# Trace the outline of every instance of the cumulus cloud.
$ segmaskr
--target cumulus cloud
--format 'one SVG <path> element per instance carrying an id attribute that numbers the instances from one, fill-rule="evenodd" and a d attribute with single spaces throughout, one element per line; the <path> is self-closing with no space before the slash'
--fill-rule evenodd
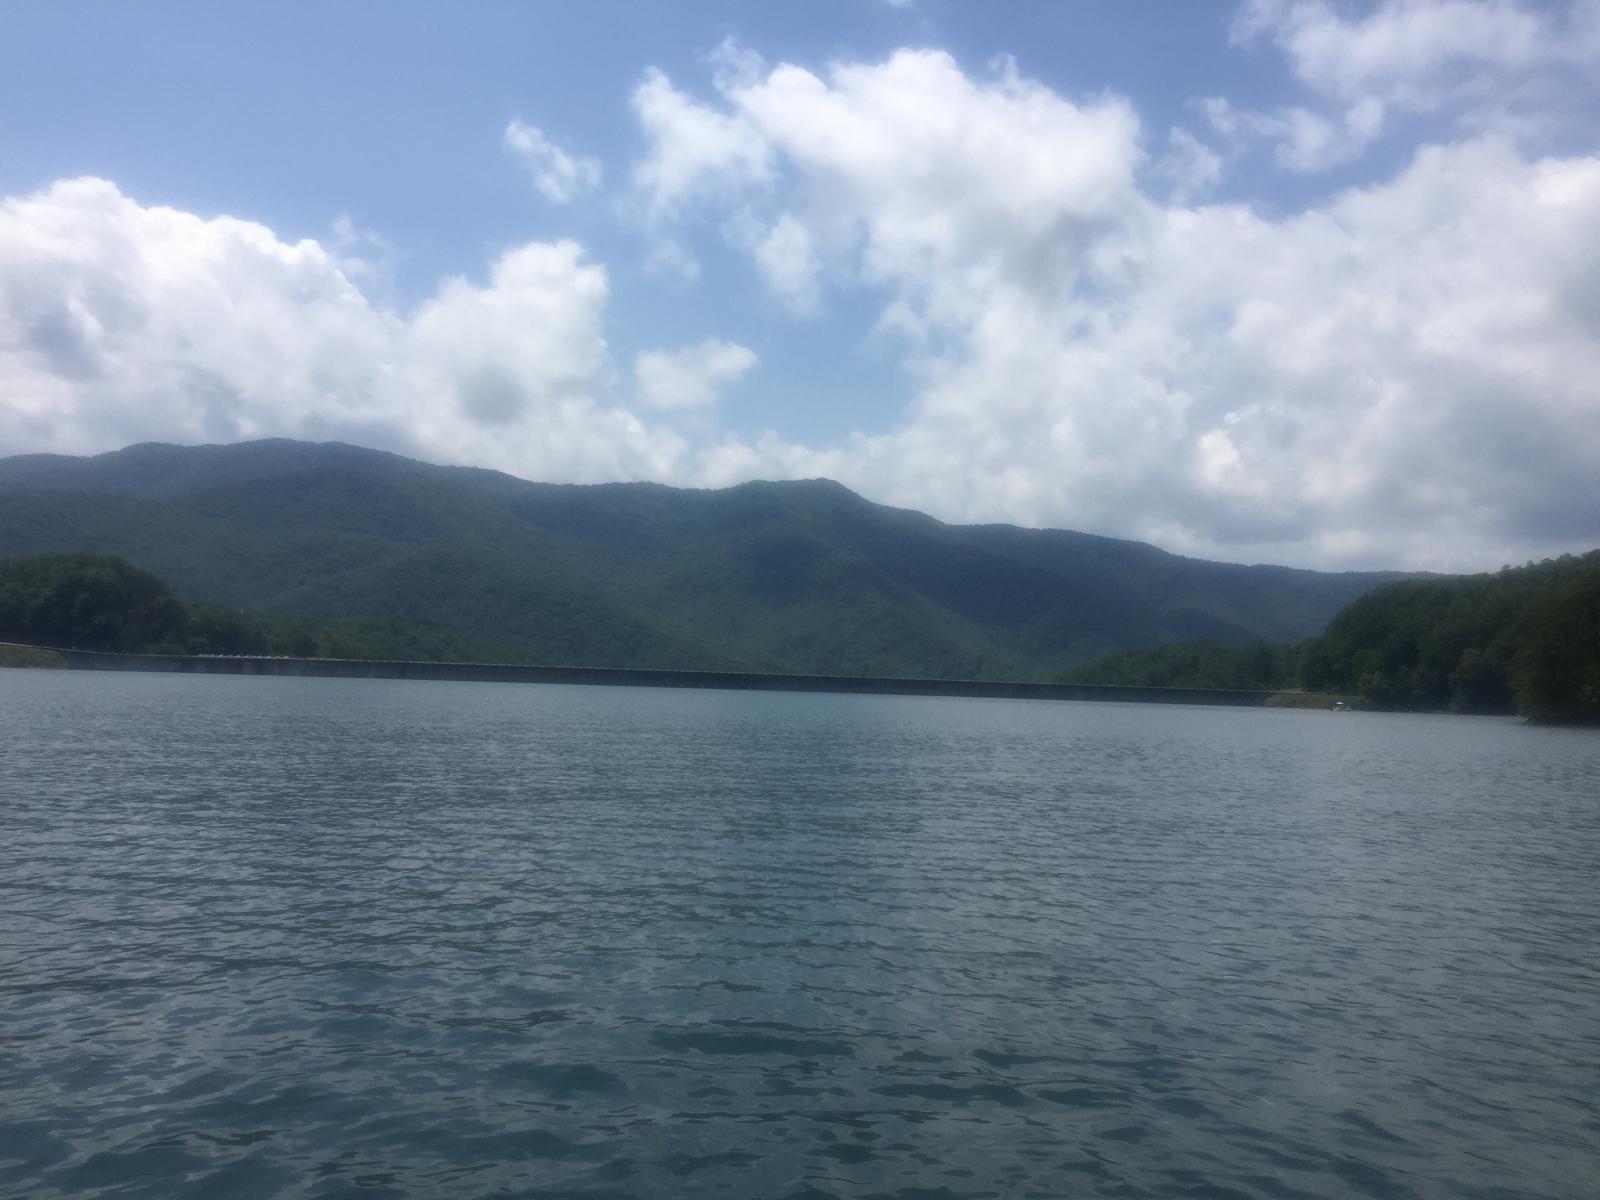
<path id="1" fill-rule="evenodd" d="M 986 82 L 969 79 L 949 55 L 936 51 L 899 51 L 882 65 L 837 64 L 826 80 L 798 66 L 780 65 L 755 81 L 723 83 L 723 110 L 695 101 L 655 72 L 640 86 L 651 102 L 640 114 L 650 148 L 636 177 L 660 212 L 695 194 L 734 213 L 735 241 L 749 249 L 773 292 L 806 308 L 814 303 L 825 273 L 895 289 L 901 302 L 891 318 L 906 329 L 964 319 L 979 294 L 971 285 L 998 272 L 1036 273 L 1043 288 L 1059 285 L 1075 253 L 1096 228 L 1113 221 L 1133 192 L 1138 124 L 1126 102 L 1112 97 L 1081 107 L 1007 69 Z M 787 170 L 781 206 L 770 203 L 780 163 Z M 1045 257 L 1007 261 L 1020 248 Z M 927 269 L 934 262 L 953 271 L 942 275 Z"/>
<path id="2" fill-rule="evenodd" d="M 717 339 L 708 340 L 675 350 L 642 352 L 636 360 L 636 382 L 641 401 L 649 407 L 664 410 L 698 410 L 714 407 L 721 389 L 737 381 L 757 364 L 758 358 L 748 347 Z"/>
<path id="3" fill-rule="evenodd" d="M 1565 57 L 1572 48 L 1561 40 L 1553 15 L 1560 6 L 1548 6 L 1541 12 L 1507 0 L 1386 0 L 1360 16 L 1350 16 L 1326 0 L 1248 0 L 1239 10 L 1233 27 L 1236 40 L 1269 38 L 1284 51 L 1299 78 L 1317 91 L 1352 99 L 1372 97 L 1417 108 L 1436 107 L 1451 88 L 1463 85 L 1470 73 L 1487 68 L 1521 70 Z"/>
<path id="4" fill-rule="evenodd" d="M 881 498 L 964 520 L 1016 520 L 1124 533 L 1201 554 L 1321 564 L 1446 566 L 1497 561 L 1591 540 L 1600 524 L 1600 391 L 1589 365 L 1600 358 L 1594 282 L 1600 243 L 1600 158 L 1529 158 L 1513 141 L 1486 135 L 1423 150 L 1401 174 L 1286 218 L 1268 218 L 1247 207 L 1156 198 L 1140 188 L 1141 130 L 1129 107 L 1112 97 L 1076 104 L 1007 70 L 976 80 L 939 52 L 902 52 L 879 64 L 837 64 L 824 75 L 780 64 L 760 79 L 721 87 L 717 105 L 681 98 L 764 140 L 764 176 L 718 194 L 728 236 L 779 296 L 862 289 L 881 298 L 879 327 L 899 333 L 918 397 L 896 429 L 823 447 L 728 439 L 702 452 L 699 470 L 708 483 L 761 475 L 832 475 Z M 651 156 L 671 156 L 672 123 L 652 127 Z M 1181 144 L 1202 186 L 1215 166 Z"/>
<path id="5" fill-rule="evenodd" d="M 599 162 L 592 157 L 574 156 L 551 141 L 541 130 L 518 119 L 512 119 L 503 135 L 503 147 L 526 171 L 539 192 L 552 204 L 566 204 L 599 185 L 602 171 Z"/>
<path id="6" fill-rule="evenodd" d="M 1564 117 L 1565 102 L 1575 93 L 1594 95 L 1594 73 L 1600 66 L 1600 4 L 1587 0 L 1533 6 L 1508 0 L 1383 0 L 1359 14 L 1325 0 L 1245 0 L 1234 17 L 1233 39 L 1244 46 L 1267 43 L 1280 52 L 1321 109 L 1295 105 L 1261 111 L 1234 111 L 1219 97 L 1208 101 L 1213 128 L 1239 144 L 1253 138 L 1273 144 L 1279 164 L 1293 171 L 1314 172 L 1355 161 L 1402 117 L 1447 112 L 1465 128 L 1540 136 Z"/>
<path id="7" fill-rule="evenodd" d="M 676 89 L 664 73 L 652 67 L 632 95 L 632 108 L 649 141 L 649 150 L 633 171 L 634 184 L 646 198 L 649 214 L 657 220 L 677 216 L 685 204 L 693 200 L 727 198 L 770 178 L 773 152 L 764 137 L 739 115 L 720 112 L 701 104 Z M 718 72 L 730 85 L 739 79 L 738 72 Z"/>
<path id="8" fill-rule="evenodd" d="M 231 441 L 269 435 L 348 438 L 451 462 L 479 463 L 542 477 L 586 480 L 668 476 L 685 449 L 677 434 L 651 428 L 624 408 L 604 403 L 607 357 L 600 324 L 608 290 L 606 274 L 570 242 L 534 243 L 510 249 L 495 261 L 484 284 L 453 278 L 410 314 L 377 305 L 357 287 L 343 256 L 312 240 L 288 243 L 260 224 L 141 205 L 104 180 L 79 178 L 0 204 L 0 451 L 95 452 L 142 440 Z"/>
<path id="9" fill-rule="evenodd" d="M 814 316 L 820 309 L 821 287 L 821 264 L 813 232 L 807 225 L 790 214 L 782 214 L 768 225 L 745 214 L 742 218 L 731 222 L 728 227 L 736 242 L 742 244 L 752 255 L 771 293 L 779 299 L 797 316 Z"/>
<path id="10" fill-rule="evenodd" d="M 647 479 L 712 485 L 763 477 L 834 476 L 875 498 L 958 520 L 1003 520 L 1120 534 L 1207 556 L 1328 566 L 1484 567 L 1594 543 L 1600 514 L 1600 159 L 1591 130 L 1583 149 L 1541 150 L 1516 132 L 1439 122 L 1450 140 L 1418 148 L 1400 170 L 1282 215 L 1201 200 L 1221 172 L 1220 157 L 1191 135 L 1150 143 L 1129 103 L 1117 97 L 1066 98 L 1005 64 L 975 75 L 935 50 L 811 70 L 728 49 L 712 58 L 709 94 L 695 97 L 652 70 L 632 95 L 647 145 L 628 182 L 651 239 L 688 276 L 697 244 L 719 238 L 748 261 L 751 278 L 796 314 L 823 315 L 842 292 L 873 311 L 877 346 L 899 357 L 915 397 L 888 429 L 815 445 L 718 433 L 715 399 L 757 365 L 749 349 L 719 339 L 643 353 L 634 362 L 635 407 L 616 402 L 603 328 L 608 276 L 570 241 L 509 249 L 478 279 L 447 279 L 424 303 L 404 309 L 376 301 L 355 262 L 360 239 L 288 242 L 258 224 L 141 205 L 102 180 L 76 180 L 0 203 L 0 450 L 98 451 L 141 439 L 230 440 L 267 434 L 342 438 L 554 480 Z M 1328 95 L 1341 124 L 1323 140 L 1304 132 L 1297 152 L 1312 157 L 1354 133 L 1343 115 L 1366 98 L 1400 106 L 1394 53 L 1365 49 L 1367 90 Z M 1260 6 L 1258 36 L 1292 49 L 1294 6 Z M 1222 107 L 1217 120 L 1255 119 Z"/>

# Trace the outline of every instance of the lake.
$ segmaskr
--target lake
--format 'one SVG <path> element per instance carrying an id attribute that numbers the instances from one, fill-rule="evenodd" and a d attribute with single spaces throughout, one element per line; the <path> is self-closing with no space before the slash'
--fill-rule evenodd
<path id="1" fill-rule="evenodd" d="M 1503 720 L 1106 704 L 0 670 L 0 1194 L 11 1196 L 1184 1197 L 1594 1197 L 1600 1185 L 1600 736 Z"/>

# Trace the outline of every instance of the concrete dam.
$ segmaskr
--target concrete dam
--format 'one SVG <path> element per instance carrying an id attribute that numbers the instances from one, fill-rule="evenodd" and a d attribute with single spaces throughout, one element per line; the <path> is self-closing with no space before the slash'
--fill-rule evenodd
<path id="1" fill-rule="evenodd" d="M 1000 681 L 557 666 L 239 656 L 118 653 L 49 648 L 69 669 L 279 677 L 305 677 L 679 688 L 1074 701 L 1106 701 L 1249 707 L 1263 707 L 1274 692 Z"/>

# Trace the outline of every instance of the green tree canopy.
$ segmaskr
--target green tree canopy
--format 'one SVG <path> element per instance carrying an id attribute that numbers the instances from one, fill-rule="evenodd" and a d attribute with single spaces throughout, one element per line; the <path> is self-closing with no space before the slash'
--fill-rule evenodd
<path id="1" fill-rule="evenodd" d="M 105 650 L 135 650 L 173 642 L 174 648 L 187 616 L 183 605 L 173 597 L 161 580 L 118 557 L 86 552 L 50 553 L 0 560 L 0 639 L 59 647 Z"/>

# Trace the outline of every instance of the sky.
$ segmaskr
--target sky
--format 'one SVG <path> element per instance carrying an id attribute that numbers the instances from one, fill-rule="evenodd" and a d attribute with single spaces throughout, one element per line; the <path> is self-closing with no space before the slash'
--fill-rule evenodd
<path id="1" fill-rule="evenodd" d="M 954 520 L 1084 529 L 1213 559 L 1343 569 L 1487 570 L 1600 545 L 1600 0 L 1292 0 L 1100 2 L 601 0 L 573 3 L 11 3 L 0 39 L 0 453 L 98 453 L 141 441 L 213 444 L 271 436 L 339 440 L 546 481 L 653 480 L 692 488 L 825 475 L 875 500 Z"/>

